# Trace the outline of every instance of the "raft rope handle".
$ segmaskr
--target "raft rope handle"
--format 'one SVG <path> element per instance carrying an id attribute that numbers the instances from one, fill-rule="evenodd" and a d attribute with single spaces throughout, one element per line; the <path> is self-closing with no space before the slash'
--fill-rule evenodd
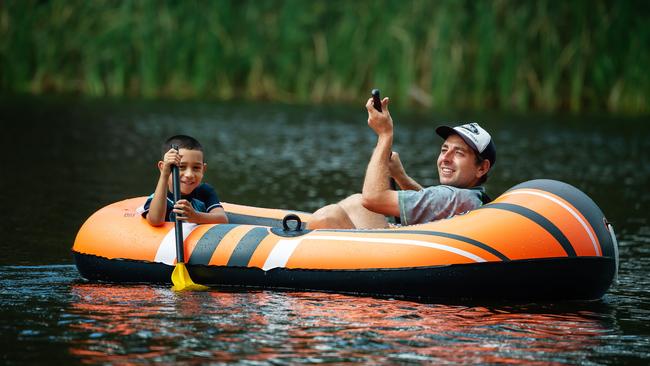
<path id="1" fill-rule="evenodd" d="M 284 217 L 282 221 L 283 229 L 285 231 L 294 231 L 294 232 L 303 230 L 302 229 L 302 224 L 301 220 L 299 216 L 295 214 L 289 214 Z M 288 222 L 291 221 L 296 221 L 297 223 L 296 227 L 292 229 L 289 227 Z"/>

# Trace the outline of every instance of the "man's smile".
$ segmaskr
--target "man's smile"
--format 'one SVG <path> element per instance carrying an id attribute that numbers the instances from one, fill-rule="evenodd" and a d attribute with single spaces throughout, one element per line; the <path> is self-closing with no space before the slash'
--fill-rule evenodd
<path id="1" fill-rule="evenodd" d="M 440 170 L 442 174 L 448 175 L 453 174 L 454 170 L 452 168 L 448 167 L 441 167 Z"/>

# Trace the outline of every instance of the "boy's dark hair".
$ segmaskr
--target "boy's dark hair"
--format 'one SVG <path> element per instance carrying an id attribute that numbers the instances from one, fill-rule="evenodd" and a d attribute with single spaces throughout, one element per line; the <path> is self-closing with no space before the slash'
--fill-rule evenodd
<path id="1" fill-rule="evenodd" d="M 163 145 L 161 151 L 162 155 L 163 155 L 172 148 L 172 145 L 178 145 L 178 149 L 183 148 L 189 150 L 197 150 L 203 152 L 203 148 L 199 141 L 192 137 L 185 135 L 176 135 L 167 139 Z"/>

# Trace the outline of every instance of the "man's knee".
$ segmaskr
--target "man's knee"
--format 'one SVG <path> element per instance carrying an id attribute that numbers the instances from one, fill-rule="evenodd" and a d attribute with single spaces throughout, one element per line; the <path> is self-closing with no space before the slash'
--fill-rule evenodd
<path id="1" fill-rule="evenodd" d="M 333 204 L 324 207 L 313 213 L 307 227 L 309 229 L 337 228 L 342 229 L 346 229 L 355 228 L 346 212 L 339 204 Z"/>
<path id="2" fill-rule="evenodd" d="M 364 229 L 368 229 L 383 228 L 387 227 L 387 221 L 383 215 L 373 212 L 365 208 L 362 203 L 363 197 L 361 193 L 354 194 L 339 202 L 339 205 L 345 212 L 350 221 L 353 228 Z"/>
<path id="3" fill-rule="evenodd" d="M 359 207 L 363 207 L 362 204 L 362 195 L 361 193 L 357 193 L 349 196 L 344 199 L 338 203 L 339 206 L 346 211 L 351 210 L 353 210 Z"/>

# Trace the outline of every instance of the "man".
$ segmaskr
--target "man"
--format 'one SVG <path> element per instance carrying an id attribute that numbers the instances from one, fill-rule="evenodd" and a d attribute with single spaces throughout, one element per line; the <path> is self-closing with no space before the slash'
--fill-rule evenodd
<path id="1" fill-rule="evenodd" d="M 496 162 L 496 150 L 490 134 L 476 123 L 471 123 L 455 127 L 443 126 L 436 128 L 436 133 L 445 139 L 437 160 L 440 185 L 424 188 L 406 174 L 397 154 L 392 152 L 393 134 L 393 122 L 388 109 L 389 98 L 382 99 L 382 113 L 373 108 L 372 98 L 365 104 L 368 111 L 368 124 L 378 136 L 377 144 L 368 165 L 361 194 L 355 194 L 336 204 L 325 206 L 314 213 L 308 225 L 308 229 L 330 228 L 353 229 L 387 228 L 389 224 L 384 216 L 400 216 L 402 225 L 419 224 L 450 217 L 476 208 L 490 201 L 481 185 L 487 180 L 488 173 Z M 394 178 L 402 190 L 396 192 L 389 187 L 389 176 Z"/>

